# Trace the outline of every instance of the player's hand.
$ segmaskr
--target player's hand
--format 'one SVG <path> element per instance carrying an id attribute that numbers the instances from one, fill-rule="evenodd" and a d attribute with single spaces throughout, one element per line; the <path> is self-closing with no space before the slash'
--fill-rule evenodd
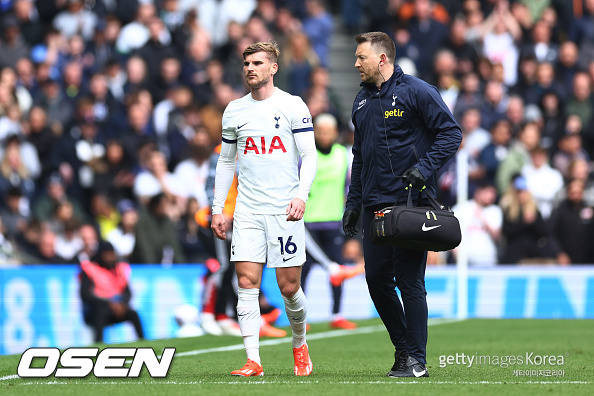
<path id="1" fill-rule="evenodd" d="M 358 232 L 357 225 L 359 217 L 359 212 L 355 210 L 345 210 L 342 220 L 343 229 L 345 233 L 348 237 L 354 237 Z"/>
<path id="2" fill-rule="evenodd" d="M 226 220 L 223 214 L 217 214 L 212 216 L 211 224 L 211 228 L 213 232 L 217 238 L 222 240 L 226 240 Z"/>
<path id="3" fill-rule="evenodd" d="M 404 182 L 408 190 L 408 186 L 411 186 L 419 190 L 423 190 L 425 188 L 426 180 L 425 178 L 417 168 L 414 167 L 407 170 L 403 175 L 405 178 Z"/>
<path id="4" fill-rule="evenodd" d="M 287 217 L 286 221 L 297 221 L 302 219 L 305 211 L 305 202 L 299 198 L 294 198 L 289 204 L 286 211 Z"/>

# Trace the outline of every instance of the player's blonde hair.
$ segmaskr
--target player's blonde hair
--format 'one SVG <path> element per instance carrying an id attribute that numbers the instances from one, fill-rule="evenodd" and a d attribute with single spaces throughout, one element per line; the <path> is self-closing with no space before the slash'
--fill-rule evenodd
<path id="1" fill-rule="evenodd" d="M 267 57 L 272 63 L 276 63 L 280 54 L 280 50 L 278 44 L 272 40 L 267 42 L 260 42 L 254 43 L 248 46 L 243 52 L 243 59 L 250 55 L 260 52 L 265 52 Z"/>

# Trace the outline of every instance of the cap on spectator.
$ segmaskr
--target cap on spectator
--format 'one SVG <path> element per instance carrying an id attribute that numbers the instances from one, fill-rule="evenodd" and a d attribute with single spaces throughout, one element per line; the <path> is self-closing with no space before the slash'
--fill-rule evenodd
<path id="1" fill-rule="evenodd" d="M 524 176 L 517 176 L 514 180 L 513 186 L 514 184 L 515 189 L 520 190 L 527 190 L 527 182 Z"/>
<path id="2" fill-rule="evenodd" d="M 136 210 L 136 207 L 132 201 L 128 199 L 124 199 L 124 200 L 119 201 L 117 205 L 117 210 L 122 214 L 128 211 L 132 210 Z"/>
<path id="3" fill-rule="evenodd" d="M 10 14 L 7 14 L 2 20 L 2 29 L 6 29 L 14 27 L 20 27 L 18 19 L 14 16 Z"/>
<path id="4" fill-rule="evenodd" d="M 111 251 L 115 251 L 114 247 L 113 246 L 110 242 L 103 240 L 101 240 L 98 245 L 97 254 L 99 254 L 103 252 Z"/>

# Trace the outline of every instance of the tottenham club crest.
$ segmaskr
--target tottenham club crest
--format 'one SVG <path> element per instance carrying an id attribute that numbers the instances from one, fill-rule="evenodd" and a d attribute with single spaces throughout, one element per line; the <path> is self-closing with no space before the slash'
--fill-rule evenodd
<path id="1" fill-rule="evenodd" d="M 276 129 L 280 128 L 279 122 L 280 118 L 280 116 L 275 115 L 274 120 L 275 118 L 276 123 L 275 127 Z"/>

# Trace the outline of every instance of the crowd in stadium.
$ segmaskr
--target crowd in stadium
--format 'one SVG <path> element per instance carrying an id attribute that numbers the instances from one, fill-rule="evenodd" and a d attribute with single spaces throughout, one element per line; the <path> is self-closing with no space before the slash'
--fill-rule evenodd
<path id="1" fill-rule="evenodd" d="M 594 76 L 594 0 L 433 0 L 128 0 L 9 0 L 0 3 L 0 262 L 19 264 L 72 263 L 93 255 L 100 239 L 110 240 L 119 254 L 129 263 L 168 263 L 201 262 L 209 256 L 199 233 L 209 228 L 207 210 L 212 200 L 211 159 L 221 139 L 221 117 L 227 103 L 246 94 L 242 70 L 242 50 L 252 42 L 274 40 L 282 47 L 276 86 L 304 99 L 314 117 L 329 113 L 337 119 L 343 144 L 350 148 L 353 132 L 343 107 L 330 86 L 330 43 L 336 28 L 353 36 L 360 31 L 382 30 L 396 41 L 396 62 L 406 71 L 436 86 L 461 127 L 465 137 L 460 152 L 438 175 L 439 200 L 451 206 L 457 202 L 457 162 L 464 161 L 469 170 L 469 201 L 454 209 L 460 219 L 471 266 L 540 262 L 567 264 L 594 263 L 594 180 L 591 175 L 594 152 L 594 105 L 591 89 Z M 457 255 L 433 256 L 431 262 L 452 262 Z"/>

